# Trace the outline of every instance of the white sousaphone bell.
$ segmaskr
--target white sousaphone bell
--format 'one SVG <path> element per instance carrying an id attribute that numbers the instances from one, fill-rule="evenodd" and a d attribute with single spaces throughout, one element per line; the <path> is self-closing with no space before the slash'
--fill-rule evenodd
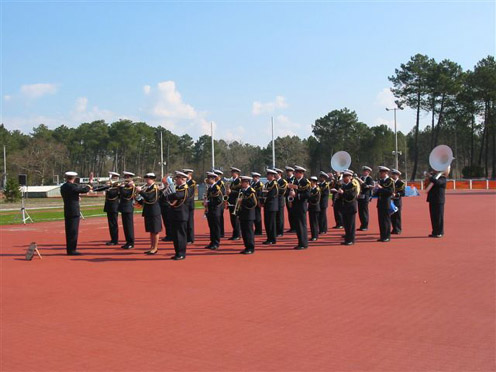
<path id="1" fill-rule="evenodd" d="M 445 145 L 437 145 L 431 152 L 429 156 L 429 164 L 435 171 L 440 172 L 436 176 L 436 180 L 445 172 L 449 173 L 449 169 L 451 164 L 454 159 L 452 150 L 449 146 Z"/>
<path id="2" fill-rule="evenodd" d="M 351 157 L 349 153 L 345 151 L 338 151 L 332 156 L 331 161 L 331 166 L 334 171 L 338 172 L 342 172 L 350 167 L 352 161 Z"/>

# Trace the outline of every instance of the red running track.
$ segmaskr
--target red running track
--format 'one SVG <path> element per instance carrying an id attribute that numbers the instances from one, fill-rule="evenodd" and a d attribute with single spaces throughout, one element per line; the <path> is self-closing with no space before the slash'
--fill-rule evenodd
<path id="1" fill-rule="evenodd" d="M 219 252 L 211 252 L 202 248 L 207 242 L 207 226 L 197 210 L 197 242 L 190 247 L 186 261 L 171 261 L 172 246 L 163 242 L 157 256 L 144 256 L 143 251 L 148 247 L 141 217 L 135 216 L 138 246 L 130 252 L 101 245 L 107 238 L 106 219 L 100 218 L 82 220 L 79 246 L 84 256 L 70 257 L 65 255 L 63 222 L 41 223 L 24 226 L 5 226 L 1 228 L 1 371 L 445 371 L 495 371 L 495 224 L 496 194 L 455 193 L 446 198 L 446 236 L 442 239 L 427 238 L 430 228 L 425 197 L 404 199 L 404 233 L 388 243 L 378 243 L 375 203 L 371 204 L 371 231 L 359 234 L 356 246 L 339 246 L 341 231 L 333 230 L 305 251 L 293 251 L 294 236 L 284 236 L 276 246 L 266 247 L 259 244 L 255 256 L 240 256 L 241 243 L 228 244 L 225 240 Z M 23 261 L 25 249 L 32 240 L 40 246 L 43 260 Z"/>

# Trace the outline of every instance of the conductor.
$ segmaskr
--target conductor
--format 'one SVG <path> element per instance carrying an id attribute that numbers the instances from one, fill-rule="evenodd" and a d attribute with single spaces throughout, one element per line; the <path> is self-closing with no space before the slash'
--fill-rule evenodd
<path id="1" fill-rule="evenodd" d="M 69 171 L 65 173 L 66 182 L 62 185 L 60 190 L 64 203 L 64 216 L 65 222 L 66 244 L 67 255 L 79 255 L 81 254 L 77 249 L 78 232 L 79 228 L 80 214 L 80 194 L 89 192 L 92 188 L 90 185 L 80 185 L 75 183 L 75 178 L 79 175 L 75 172 Z"/>

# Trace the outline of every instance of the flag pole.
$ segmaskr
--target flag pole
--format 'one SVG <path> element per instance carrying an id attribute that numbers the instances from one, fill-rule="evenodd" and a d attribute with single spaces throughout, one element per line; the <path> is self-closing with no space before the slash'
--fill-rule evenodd
<path id="1" fill-rule="evenodd" d="M 212 170 L 216 169 L 215 168 L 215 163 L 214 146 L 214 137 L 213 122 L 211 122 L 211 143 L 212 161 Z"/>
<path id="2" fill-rule="evenodd" d="M 275 168 L 275 148 L 274 131 L 274 121 L 273 117 L 271 117 L 272 129 L 272 168 Z"/>

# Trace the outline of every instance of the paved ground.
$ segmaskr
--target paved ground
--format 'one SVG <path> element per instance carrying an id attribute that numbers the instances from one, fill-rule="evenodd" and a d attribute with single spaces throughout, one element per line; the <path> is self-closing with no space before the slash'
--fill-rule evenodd
<path id="1" fill-rule="evenodd" d="M 162 243 L 160 253 L 151 257 L 142 254 L 148 246 L 140 216 L 135 216 L 138 244 L 133 251 L 108 248 L 100 243 L 107 239 L 106 219 L 98 218 L 82 221 L 80 240 L 81 257 L 65 257 L 63 222 L 40 223 L 34 225 L 1 227 L 1 371 L 377 371 L 495 371 L 495 299 L 496 195 L 492 193 L 465 193 L 449 194 L 446 207 L 446 236 L 442 239 L 427 239 L 430 228 L 425 197 L 404 199 L 404 233 L 386 244 L 375 242 L 378 232 L 374 202 L 372 206 L 372 230 L 359 235 L 357 245 L 350 247 L 339 246 L 341 231 L 332 231 L 305 251 L 293 251 L 294 235 L 284 236 L 278 245 L 268 248 L 258 245 L 254 256 L 240 256 L 241 243 L 223 244 L 219 252 L 211 252 L 202 248 L 207 242 L 206 222 L 197 210 L 198 241 L 190 248 L 187 261 L 175 262 L 168 259 L 173 253 L 170 244 Z M 25 249 L 32 240 L 39 244 L 44 260 L 23 261 Z"/>

